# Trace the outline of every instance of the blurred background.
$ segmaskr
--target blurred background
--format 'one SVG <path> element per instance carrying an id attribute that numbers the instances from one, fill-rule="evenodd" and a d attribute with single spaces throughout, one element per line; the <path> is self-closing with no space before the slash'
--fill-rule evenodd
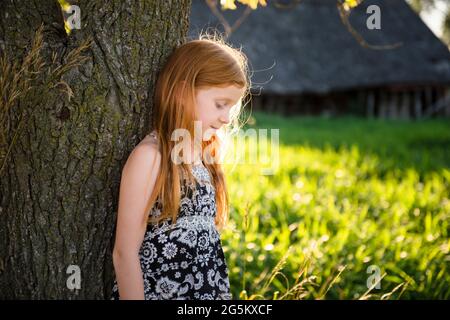
<path id="1" fill-rule="evenodd" d="M 450 179 L 450 98 L 449 3 L 442 1 L 365 0 L 361 1 L 310 0 L 296 1 L 269 1 L 253 10 L 236 0 L 234 10 L 224 9 L 230 2 L 193 0 L 189 35 L 195 38 L 202 31 L 219 30 L 233 46 L 242 48 L 249 58 L 253 87 L 252 102 L 245 107 L 245 129 L 279 129 L 279 166 L 273 175 L 261 175 L 259 165 L 246 163 L 231 167 L 227 170 L 232 208 L 231 228 L 223 233 L 223 242 L 228 260 L 234 296 L 242 298 L 291 299 L 448 299 L 450 295 L 449 253 Z M 379 8 L 379 28 L 370 29 L 368 8 L 373 4 Z M 248 146 L 263 143 L 249 139 Z"/>

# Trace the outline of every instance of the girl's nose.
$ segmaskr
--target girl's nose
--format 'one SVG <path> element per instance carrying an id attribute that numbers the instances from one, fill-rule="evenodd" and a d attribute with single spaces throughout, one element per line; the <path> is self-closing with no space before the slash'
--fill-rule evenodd
<path id="1" fill-rule="evenodd" d="M 228 110 L 220 117 L 220 121 L 225 125 L 229 124 L 230 120 L 230 113 Z"/>

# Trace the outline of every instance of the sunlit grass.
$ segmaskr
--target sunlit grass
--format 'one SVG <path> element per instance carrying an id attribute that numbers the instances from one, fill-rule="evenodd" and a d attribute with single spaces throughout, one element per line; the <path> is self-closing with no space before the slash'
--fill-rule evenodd
<path id="1" fill-rule="evenodd" d="M 441 119 L 418 122 L 384 121 L 349 118 L 338 119 L 300 118 L 288 119 L 256 113 L 255 128 L 280 128 L 280 165 L 273 175 L 262 175 L 258 164 L 239 164 L 231 171 L 227 171 L 231 206 L 231 227 L 223 232 L 222 239 L 230 271 L 230 279 L 234 297 L 247 298 L 330 299 L 389 298 L 393 299 L 430 298 L 448 299 L 450 295 L 450 275 L 448 269 L 450 261 L 449 219 L 450 213 L 450 121 Z M 373 288 L 367 297 L 369 274 L 366 269 L 372 265 L 379 267 L 381 289 Z"/>

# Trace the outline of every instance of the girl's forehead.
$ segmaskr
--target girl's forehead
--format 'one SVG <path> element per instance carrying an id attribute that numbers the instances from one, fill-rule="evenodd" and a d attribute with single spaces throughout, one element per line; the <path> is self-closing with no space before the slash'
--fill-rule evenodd
<path id="1" fill-rule="evenodd" d="M 226 100 L 231 101 L 239 99 L 243 94 L 244 90 L 244 88 L 233 85 L 229 85 L 231 86 L 221 87 L 213 87 L 201 89 L 199 91 L 210 96 L 211 96 L 216 99 Z"/>

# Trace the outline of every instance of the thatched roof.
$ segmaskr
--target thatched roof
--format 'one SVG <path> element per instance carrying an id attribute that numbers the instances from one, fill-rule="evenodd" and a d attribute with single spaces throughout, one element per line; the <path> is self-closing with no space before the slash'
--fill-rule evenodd
<path id="1" fill-rule="evenodd" d="M 378 45 L 386 45 L 402 42 L 402 47 L 390 50 L 375 50 L 362 47 L 355 39 L 341 21 L 336 5 L 336 0 L 304 0 L 290 10 L 276 8 L 270 0 L 267 7 L 260 7 L 249 15 L 241 26 L 227 39 L 235 46 L 240 46 L 247 55 L 255 71 L 253 81 L 262 85 L 263 93 L 324 93 L 332 91 L 371 87 L 405 85 L 450 84 L 450 51 L 430 30 L 404 0 L 366 0 L 350 14 L 350 22 L 369 44 Z M 218 19 L 211 12 L 203 0 L 192 0 L 190 35 L 195 36 L 201 30 L 212 27 L 223 31 Z M 381 30 L 370 30 L 366 27 L 367 7 L 372 4 L 377 4 L 381 9 Z M 228 21 L 233 22 L 242 14 L 244 7 L 240 5 L 237 10 L 220 11 Z M 262 84 L 272 78 L 268 83 Z"/>

